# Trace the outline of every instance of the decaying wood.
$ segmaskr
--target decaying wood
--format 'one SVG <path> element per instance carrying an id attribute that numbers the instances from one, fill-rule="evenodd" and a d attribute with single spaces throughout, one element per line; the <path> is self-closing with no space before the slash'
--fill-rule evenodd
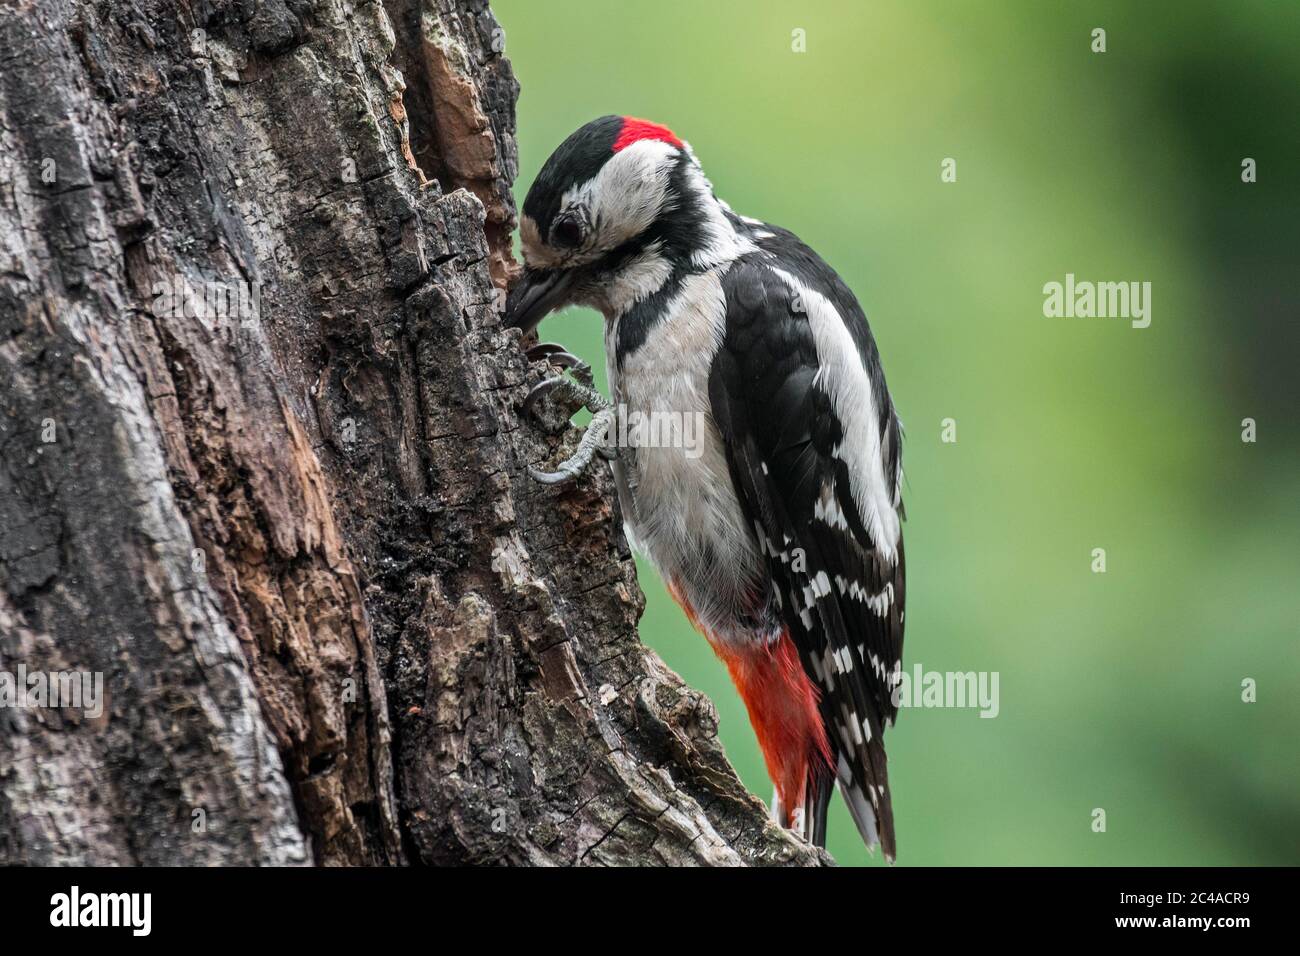
<path id="1" fill-rule="evenodd" d="M 499 298 L 512 273 L 515 81 L 485 0 L 231 0 L 86 4 L 44 0 L 0 6 L 0 670 L 100 672 L 108 689 L 106 710 L 0 708 L 0 863 L 569 863 L 810 864 L 828 860 L 771 825 L 722 756 L 712 704 L 685 685 L 636 639 L 642 598 L 603 472 L 559 491 L 532 483 L 523 470 L 574 443 L 558 411 L 554 435 L 518 417 L 521 396 L 543 371 L 526 367 L 516 335 L 499 329 Z M 235 315 L 219 315 L 211 289 L 240 299 Z"/>

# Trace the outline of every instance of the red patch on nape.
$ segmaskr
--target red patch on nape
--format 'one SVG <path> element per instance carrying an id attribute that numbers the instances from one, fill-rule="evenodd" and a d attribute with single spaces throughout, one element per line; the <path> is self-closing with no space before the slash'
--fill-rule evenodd
<path id="1" fill-rule="evenodd" d="M 666 142 L 680 149 L 683 145 L 682 141 L 667 127 L 639 118 L 624 116 L 621 130 L 612 147 L 612 151 L 616 153 L 637 142 L 645 140 L 654 140 Z"/>

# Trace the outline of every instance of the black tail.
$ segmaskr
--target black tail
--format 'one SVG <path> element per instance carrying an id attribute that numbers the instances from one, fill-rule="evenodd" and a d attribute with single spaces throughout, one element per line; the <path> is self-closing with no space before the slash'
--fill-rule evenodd
<path id="1" fill-rule="evenodd" d="M 827 817 L 830 800 L 834 787 L 834 777 L 828 768 L 819 768 L 810 772 L 810 777 L 808 782 L 809 792 L 805 810 L 805 839 L 820 848 L 825 848 L 827 827 Z"/>

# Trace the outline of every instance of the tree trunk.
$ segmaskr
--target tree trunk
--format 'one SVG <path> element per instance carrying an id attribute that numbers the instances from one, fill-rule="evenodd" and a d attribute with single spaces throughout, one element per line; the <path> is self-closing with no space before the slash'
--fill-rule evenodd
<path id="1" fill-rule="evenodd" d="M 104 707 L 0 707 L 0 864 L 578 863 L 811 864 L 829 860 L 772 825 L 724 760 L 712 706 L 637 641 L 642 599 L 604 468 L 559 491 L 532 483 L 524 466 L 562 454 L 575 440 L 555 409 L 552 434 L 519 416 L 520 397 L 544 372 L 526 365 L 516 334 L 499 328 L 499 298 L 512 273 L 515 81 L 486 0 L 128 0 L 95 3 L 42 0 L 0 7 L 0 672 L 102 674 Z"/>

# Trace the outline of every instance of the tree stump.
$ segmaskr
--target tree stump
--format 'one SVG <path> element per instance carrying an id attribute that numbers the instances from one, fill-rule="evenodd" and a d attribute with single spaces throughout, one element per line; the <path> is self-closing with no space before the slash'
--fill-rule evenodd
<path id="1" fill-rule="evenodd" d="M 574 445 L 560 409 L 550 431 L 520 419 L 520 399 L 544 370 L 527 366 L 517 335 L 499 328 L 500 300 L 513 271 L 516 82 L 486 0 L 226 0 L 97 4 L 44 0 L 0 7 L 0 671 L 102 674 L 104 709 L 0 707 L 0 864 L 822 864 L 830 859 L 772 825 L 723 757 L 714 709 L 637 640 L 642 598 L 604 468 L 559 491 L 533 483 L 524 469 Z"/>

